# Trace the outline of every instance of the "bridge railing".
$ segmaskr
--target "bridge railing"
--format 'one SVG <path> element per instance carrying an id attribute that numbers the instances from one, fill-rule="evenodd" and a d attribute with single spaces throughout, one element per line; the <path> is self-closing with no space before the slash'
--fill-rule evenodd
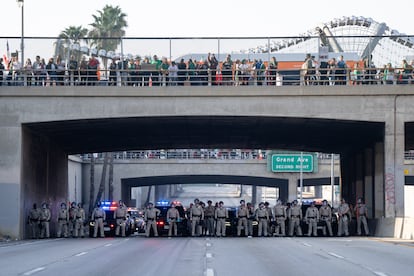
<path id="1" fill-rule="evenodd" d="M 391 72 L 386 71 L 382 68 L 374 68 L 358 70 L 349 68 L 343 69 L 334 68 L 328 69 L 321 68 L 307 69 L 268 69 L 260 70 L 253 68 L 243 71 L 235 67 L 231 70 L 213 69 L 188 69 L 166 70 L 130 69 L 92 70 L 57 70 L 53 72 L 44 71 L 10 70 L 0 79 L 0 86 L 100 86 L 119 86 L 140 87 L 173 86 L 269 86 L 300 85 L 304 86 L 313 85 L 389 85 L 414 84 L 414 74 L 412 69 L 396 68 Z"/>

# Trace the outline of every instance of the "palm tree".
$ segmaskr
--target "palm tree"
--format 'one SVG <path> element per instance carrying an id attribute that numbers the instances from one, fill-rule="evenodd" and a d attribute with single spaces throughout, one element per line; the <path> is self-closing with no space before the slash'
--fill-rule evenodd
<path id="1" fill-rule="evenodd" d="M 99 49 L 103 49 L 107 51 L 115 51 L 121 42 L 121 38 L 125 35 L 125 28 L 127 27 L 127 23 L 125 19 L 127 15 L 120 10 L 119 6 L 114 7 L 106 4 L 102 11 L 97 11 L 99 15 L 92 15 L 94 19 L 94 22 L 90 24 L 92 28 L 89 33 L 89 36 L 91 40 L 91 46 L 94 46 Z M 103 57 L 104 68 L 107 73 L 107 59 Z"/>
<path id="2" fill-rule="evenodd" d="M 90 24 L 92 28 L 89 33 L 89 37 L 91 38 L 91 45 L 96 47 L 100 49 L 104 49 L 107 51 L 115 51 L 120 43 L 122 38 L 125 34 L 125 28 L 127 27 L 127 23 L 125 19 L 127 15 L 120 10 L 119 6 L 114 7 L 112 6 L 106 5 L 102 11 L 97 11 L 99 15 L 92 15 L 94 19 L 94 22 Z"/>
<path id="3" fill-rule="evenodd" d="M 79 44 L 83 39 L 87 44 L 87 41 L 86 37 L 88 33 L 88 29 L 81 27 L 83 26 L 69 26 L 59 34 L 58 39 L 55 43 L 56 50 L 55 52 L 55 56 L 61 55 L 60 56 L 65 58 L 69 58 L 71 49 L 70 46 L 76 43 Z M 81 53 L 77 52 L 76 57 L 79 62 L 80 59 L 80 54 Z"/>
<path id="4" fill-rule="evenodd" d="M 85 39 L 88 33 L 88 29 L 84 28 L 81 26 L 69 26 L 59 34 L 59 38 L 64 40 L 65 43 L 70 44 L 80 43 L 84 39 L 86 43 L 88 39 Z"/>

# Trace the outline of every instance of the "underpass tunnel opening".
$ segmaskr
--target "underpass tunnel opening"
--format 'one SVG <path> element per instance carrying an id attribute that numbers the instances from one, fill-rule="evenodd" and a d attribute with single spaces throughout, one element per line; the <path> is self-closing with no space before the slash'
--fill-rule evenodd
<path id="1" fill-rule="evenodd" d="M 142 208 L 146 206 L 149 202 L 156 202 L 160 200 L 173 200 L 179 197 L 186 204 L 193 201 L 195 197 L 205 200 L 223 199 L 227 198 L 227 204 L 231 206 L 239 205 L 236 199 L 242 199 L 255 205 L 262 201 L 270 201 L 274 202 L 278 199 L 288 202 L 288 180 L 286 179 L 263 177 L 242 176 L 228 175 L 169 175 L 167 176 L 145 177 L 138 177 L 121 179 L 121 192 L 123 200 L 131 206 Z M 197 193 L 199 186 L 206 186 L 211 187 L 212 194 Z"/>
<path id="2" fill-rule="evenodd" d="M 377 185 L 374 178 L 367 183 L 367 175 L 383 174 L 383 170 L 376 159 L 377 154 L 383 154 L 384 134 L 384 123 L 359 121 L 261 116 L 164 116 L 160 117 L 137 117 L 58 121 L 23 124 L 22 155 L 22 202 L 24 202 L 21 213 L 26 213 L 31 207 L 32 203 L 40 203 L 46 201 L 57 206 L 64 200 L 73 201 L 70 191 L 73 187 L 73 179 L 82 195 L 74 200 L 89 203 L 89 195 L 83 184 L 88 182 L 88 172 L 82 172 L 73 178 L 72 169 L 68 165 L 68 156 L 90 153 L 112 152 L 138 150 L 181 149 L 241 149 L 282 150 L 312 152 L 321 152 L 339 154 L 341 159 L 341 167 L 340 192 L 354 202 L 357 195 L 375 201 L 374 214 L 379 216 L 383 211 L 380 206 L 381 199 L 374 195 L 370 198 Z M 368 164 L 363 164 L 363 169 L 355 165 L 367 161 L 369 155 L 377 165 L 367 171 Z M 99 186 L 97 180 L 94 185 Z M 121 185 L 119 178 L 117 184 Z M 365 157 L 361 160 L 361 155 Z"/>

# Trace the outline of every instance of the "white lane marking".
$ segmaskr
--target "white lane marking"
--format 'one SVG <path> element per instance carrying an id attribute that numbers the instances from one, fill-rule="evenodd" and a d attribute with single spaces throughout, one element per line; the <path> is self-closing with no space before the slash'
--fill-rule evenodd
<path id="1" fill-rule="evenodd" d="M 113 245 L 110 243 L 108 244 L 106 244 L 105 247 L 108 247 Z"/>
<path id="2" fill-rule="evenodd" d="M 386 276 L 388 275 L 382 272 L 374 271 L 373 272 L 374 274 L 380 276 Z"/>
<path id="3" fill-rule="evenodd" d="M 328 254 L 337 258 L 341 259 L 345 259 L 346 258 L 342 256 L 332 252 L 328 252 Z"/>
<path id="4" fill-rule="evenodd" d="M 214 276 L 214 270 L 210 268 L 208 268 L 207 270 L 206 268 L 205 275 L 208 276 Z"/>
<path id="5" fill-rule="evenodd" d="M 206 241 L 210 241 L 210 238 L 208 237 L 207 236 Z"/>
<path id="6" fill-rule="evenodd" d="M 206 243 L 206 247 L 211 247 L 211 243 Z"/>
<path id="7" fill-rule="evenodd" d="M 77 257 L 87 254 L 87 252 L 82 252 L 75 255 Z"/>
<path id="8" fill-rule="evenodd" d="M 39 272 L 45 269 L 45 267 L 38 267 L 38 268 L 31 270 L 23 274 L 24 275 L 31 275 L 35 273 Z"/>
<path id="9" fill-rule="evenodd" d="M 310 247 L 312 247 L 312 245 L 308 243 L 303 242 L 302 244 L 305 246 Z"/>
<path id="10" fill-rule="evenodd" d="M 212 258 L 213 257 L 211 253 L 206 253 L 206 258 Z"/>

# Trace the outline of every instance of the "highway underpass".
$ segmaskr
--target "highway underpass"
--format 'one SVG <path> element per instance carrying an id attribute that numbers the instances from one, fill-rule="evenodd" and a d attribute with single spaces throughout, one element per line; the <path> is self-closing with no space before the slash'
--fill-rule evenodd
<path id="1" fill-rule="evenodd" d="M 351 200 L 362 195 L 375 211 L 375 217 L 381 225 L 391 225 L 377 235 L 403 236 L 402 228 L 397 226 L 404 220 L 404 179 L 403 168 L 404 150 L 411 147 L 414 116 L 410 110 L 414 99 L 408 87 L 277 87 L 241 87 L 155 88 L 138 90 L 129 88 L 117 89 L 106 87 L 21 88 L 9 87 L 1 91 L 0 114 L 3 123 L 0 134 L 2 163 L 0 172 L 1 186 L 1 201 L 8 206 L 16 206 L 14 213 L 0 211 L 2 219 L 0 232 L 21 238 L 25 215 L 33 202 L 50 201 L 54 208 L 67 197 L 67 158 L 69 154 L 139 149 L 206 148 L 251 148 L 330 152 L 341 154 L 342 194 Z"/>

